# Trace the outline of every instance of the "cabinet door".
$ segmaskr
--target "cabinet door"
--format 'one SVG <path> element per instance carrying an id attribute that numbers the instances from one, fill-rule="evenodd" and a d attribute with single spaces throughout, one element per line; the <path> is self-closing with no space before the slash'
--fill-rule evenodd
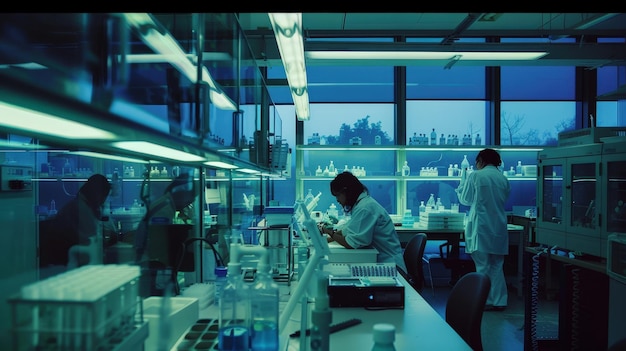
<path id="1" fill-rule="evenodd" d="M 552 160 L 545 160 L 540 163 L 539 168 L 538 207 L 538 213 L 537 217 L 538 227 L 542 227 L 557 230 L 564 230 L 563 217 L 563 199 L 565 187 L 564 178 L 564 172 L 565 166 L 564 161 Z"/>
<path id="2" fill-rule="evenodd" d="M 626 161 L 623 154 L 617 155 L 603 156 L 606 172 L 606 182 L 603 186 L 606 191 L 606 198 L 604 204 L 606 208 L 605 212 L 606 232 L 609 233 L 617 232 L 626 233 Z"/>
<path id="3" fill-rule="evenodd" d="M 599 172 L 600 163 L 598 157 L 574 157 L 567 160 L 568 174 L 567 183 L 565 187 L 566 191 L 565 204 L 569 204 L 569 208 L 567 212 L 567 221 L 568 231 L 594 237 L 599 237 L 599 219 L 601 210 L 601 206 Z"/>

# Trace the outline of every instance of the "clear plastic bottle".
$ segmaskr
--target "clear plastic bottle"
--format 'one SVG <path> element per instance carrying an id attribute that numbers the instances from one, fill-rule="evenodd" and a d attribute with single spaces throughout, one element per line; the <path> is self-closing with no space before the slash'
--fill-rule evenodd
<path id="1" fill-rule="evenodd" d="M 220 351 L 249 351 L 250 345 L 250 302 L 249 289 L 248 285 L 244 283 L 241 273 L 241 264 L 230 262 L 228 266 L 227 282 L 220 295 L 219 304 L 219 320 L 218 343 Z"/>
<path id="2" fill-rule="evenodd" d="M 251 351 L 276 351 L 279 347 L 278 331 L 279 309 L 279 287 L 274 281 L 270 274 L 269 264 L 265 263 L 259 262 L 257 269 L 256 281 L 251 290 Z"/>
<path id="3" fill-rule="evenodd" d="M 408 161 L 404 161 L 404 164 L 402 168 L 402 176 L 409 176 L 410 174 L 410 167 L 408 165 Z"/>
<path id="4" fill-rule="evenodd" d="M 373 338 L 374 344 L 371 351 L 395 351 L 396 349 L 394 345 L 395 337 L 395 326 L 391 324 L 387 323 L 378 323 L 373 326 Z"/>
<path id="5" fill-rule="evenodd" d="M 215 303 L 219 305 L 219 300 L 221 296 L 221 292 L 223 289 L 227 281 L 227 272 L 228 272 L 227 268 L 222 266 L 217 266 L 219 267 L 215 267 L 214 271 L 215 277 Z"/>

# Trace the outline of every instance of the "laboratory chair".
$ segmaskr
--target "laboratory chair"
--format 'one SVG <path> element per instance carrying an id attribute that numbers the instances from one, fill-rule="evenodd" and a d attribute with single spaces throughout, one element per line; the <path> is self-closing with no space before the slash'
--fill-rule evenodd
<path id="1" fill-rule="evenodd" d="M 407 280 L 416 291 L 421 294 L 424 286 L 423 259 L 422 259 L 427 240 L 427 237 L 425 233 L 418 233 L 410 239 L 406 246 L 403 254 L 403 258 L 407 269 L 406 276 Z"/>
<path id="2" fill-rule="evenodd" d="M 435 295 L 434 280 L 431 265 L 431 260 L 440 260 L 441 256 L 438 250 L 439 244 L 441 240 L 432 241 L 428 240 L 425 248 L 424 253 L 422 256 L 422 260 L 425 265 L 427 269 L 428 274 L 428 278 L 432 292 L 433 296 Z M 430 244 L 437 244 L 432 247 L 437 250 L 436 252 L 430 251 L 429 246 L 433 246 Z"/>
<path id="3" fill-rule="evenodd" d="M 468 344 L 475 351 L 482 351 L 481 324 L 484 309 L 489 292 L 491 284 L 489 277 L 483 273 L 475 272 L 471 272 L 462 276 L 453 287 L 449 295 L 446 303 L 445 320 Z"/>
<path id="4" fill-rule="evenodd" d="M 470 272 L 475 272 L 476 270 L 474 262 L 470 255 L 465 252 L 465 242 L 455 243 L 447 241 L 439 246 L 440 257 L 445 267 L 451 270 L 451 278 L 450 285 L 454 286 L 460 277 Z"/>

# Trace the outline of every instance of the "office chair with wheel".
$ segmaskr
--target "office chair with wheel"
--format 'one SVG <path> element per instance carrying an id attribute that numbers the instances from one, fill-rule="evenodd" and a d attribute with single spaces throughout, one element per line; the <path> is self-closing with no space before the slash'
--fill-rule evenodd
<path id="1" fill-rule="evenodd" d="M 489 277 L 483 273 L 475 272 L 471 272 L 462 276 L 454 286 L 451 291 L 446 304 L 445 317 L 446 322 L 463 338 L 474 351 L 482 351 L 481 324 L 484 309 L 489 292 L 491 284 Z"/>
<path id="2" fill-rule="evenodd" d="M 403 256 L 406 267 L 407 267 L 406 278 L 413 288 L 419 293 L 423 290 L 424 284 L 423 261 L 423 255 L 427 240 L 427 237 L 425 233 L 418 233 L 410 239 L 405 248 Z"/>

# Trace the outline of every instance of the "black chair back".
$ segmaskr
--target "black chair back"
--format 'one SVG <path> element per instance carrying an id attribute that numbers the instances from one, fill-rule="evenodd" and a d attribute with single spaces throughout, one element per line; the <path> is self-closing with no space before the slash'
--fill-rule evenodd
<path id="1" fill-rule="evenodd" d="M 407 280 L 416 291 L 421 293 L 424 286 L 423 262 L 422 257 L 423 256 L 427 240 L 427 235 L 424 233 L 418 233 L 410 239 L 405 248 L 403 257 L 407 270 Z"/>
<path id="2" fill-rule="evenodd" d="M 491 284 L 489 277 L 483 273 L 471 272 L 462 276 L 453 287 L 447 301 L 445 315 L 446 322 L 465 340 L 474 351 L 482 351 L 481 325 L 483 313 Z"/>

